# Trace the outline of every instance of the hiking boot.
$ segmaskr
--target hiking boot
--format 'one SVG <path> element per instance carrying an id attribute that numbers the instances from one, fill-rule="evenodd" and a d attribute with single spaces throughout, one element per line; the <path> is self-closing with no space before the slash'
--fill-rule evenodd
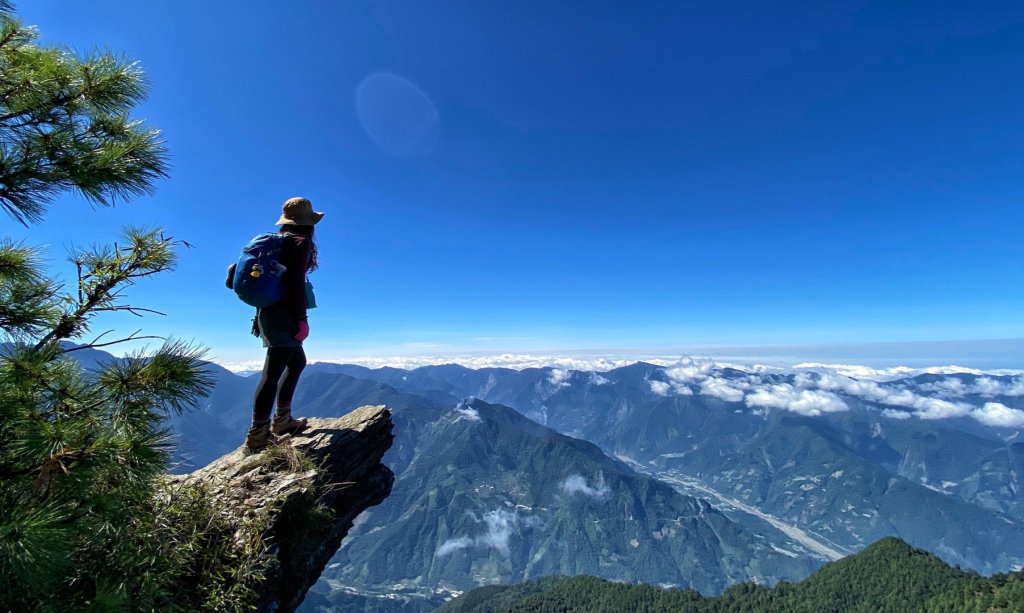
<path id="1" fill-rule="evenodd" d="M 271 430 L 274 435 L 283 435 L 300 431 L 301 429 L 305 427 L 308 421 L 305 417 L 296 419 L 292 417 L 290 409 L 285 411 L 278 409 L 274 417 Z"/>
<path id="2" fill-rule="evenodd" d="M 288 435 L 280 436 L 273 432 L 269 421 L 261 424 L 253 424 L 248 431 L 245 443 L 246 449 L 253 452 L 260 451 L 270 446 L 285 443 L 291 438 Z"/>

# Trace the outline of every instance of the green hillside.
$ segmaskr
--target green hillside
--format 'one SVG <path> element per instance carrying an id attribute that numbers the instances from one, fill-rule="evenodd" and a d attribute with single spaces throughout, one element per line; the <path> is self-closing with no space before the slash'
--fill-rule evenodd
<path id="1" fill-rule="evenodd" d="M 832 611 L 841 612 L 1024 611 L 1024 573 L 1020 572 L 986 578 L 951 567 L 932 554 L 912 547 L 897 538 L 884 538 L 858 554 L 827 565 L 800 583 L 781 582 L 772 588 L 746 583 L 734 586 L 718 597 L 704 597 L 692 590 L 665 590 L 653 586 L 616 583 L 588 576 L 570 577 L 549 577 L 512 586 L 490 586 L 471 591 L 437 610 L 444 613 L 580 612 L 607 613 L 624 611 L 733 613 L 762 611 L 811 612 Z"/>

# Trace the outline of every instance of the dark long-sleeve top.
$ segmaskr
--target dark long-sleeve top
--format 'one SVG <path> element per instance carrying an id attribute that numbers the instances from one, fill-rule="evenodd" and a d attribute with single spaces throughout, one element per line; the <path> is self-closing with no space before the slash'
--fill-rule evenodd
<path id="1" fill-rule="evenodd" d="M 294 234 L 287 234 L 281 248 L 280 261 L 287 269 L 283 275 L 282 280 L 284 290 L 283 297 L 275 306 L 281 305 L 289 308 L 298 320 L 307 320 L 307 312 L 305 284 L 311 249 L 309 239 L 303 236 Z"/>

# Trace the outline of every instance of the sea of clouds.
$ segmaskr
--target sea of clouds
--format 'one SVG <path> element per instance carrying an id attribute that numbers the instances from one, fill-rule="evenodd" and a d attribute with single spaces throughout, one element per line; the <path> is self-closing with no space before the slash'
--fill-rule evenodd
<path id="1" fill-rule="evenodd" d="M 754 410 L 781 409 L 809 416 L 850 410 L 848 399 L 853 398 L 893 408 L 883 409 L 883 416 L 895 419 L 939 419 L 970 417 L 988 426 L 1007 428 L 1024 428 L 1024 411 L 1006 406 L 995 398 L 1024 396 L 1024 376 L 1017 371 L 984 372 L 979 370 L 954 366 L 918 368 L 901 367 L 875 369 L 863 366 L 804 363 L 788 368 L 759 365 L 748 366 L 718 363 L 708 359 L 685 358 L 661 371 L 665 378 L 648 381 L 652 392 L 661 396 L 698 394 L 716 397 L 727 402 L 743 403 Z M 946 377 L 935 382 L 919 384 L 908 382 L 908 378 L 923 374 L 940 374 Z M 790 375 L 784 383 L 769 375 Z M 974 375 L 966 380 L 954 376 L 958 374 Z M 725 374 L 726 368 L 741 372 Z"/>
<path id="2" fill-rule="evenodd" d="M 447 364 L 458 364 L 472 369 L 487 368 L 508 368 L 516 370 L 550 367 L 571 371 L 603 372 L 642 361 L 659 365 L 668 365 L 677 361 L 679 356 L 605 356 L 599 357 L 520 354 L 505 353 L 492 355 L 466 354 L 380 357 L 359 357 L 317 360 L 312 361 L 352 364 L 373 368 L 388 367 L 406 369 L 412 369 L 424 366 Z M 263 366 L 263 358 L 257 360 L 239 361 L 223 361 L 219 364 L 230 371 L 243 373 L 260 371 Z"/>
<path id="3" fill-rule="evenodd" d="M 813 416 L 850 410 L 850 398 L 885 406 L 881 415 L 893 419 L 919 418 L 928 420 L 969 417 L 985 425 L 1001 428 L 1024 428 L 1024 411 L 1008 406 L 999 400 L 1024 396 L 1024 371 L 1002 369 L 988 370 L 952 365 L 919 367 L 899 366 L 880 368 L 855 364 L 804 362 L 790 366 L 732 363 L 708 358 L 653 356 L 636 357 L 614 356 L 560 356 L 504 353 L 489 355 L 402 356 L 389 358 L 375 357 L 348 359 L 343 362 L 374 368 L 387 367 L 408 369 L 437 364 L 459 364 L 468 368 L 551 368 L 547 381 L 554 390 L 571 386 L 574 372 L 584 372 L 590 385 L 604 385 L 610 381 L 600 373 L 641 361 L 663 367 L 661 377 L 652 377 L 648 382 L 652 392 L 660 396 L 704 395 L 735 403 L 742 403 L 756 412 L 777 409 Z M 239 372 L 259 370 L 261 362 L 223 363 L 226 368 Z M 906 380 L 924 374 L 946 376 L 930 383 L 912 384 Z M 480 419 L 470 409 L 459 416 L 470 421 Z M 784 383 L 770 375 L 789 375 Z"/>

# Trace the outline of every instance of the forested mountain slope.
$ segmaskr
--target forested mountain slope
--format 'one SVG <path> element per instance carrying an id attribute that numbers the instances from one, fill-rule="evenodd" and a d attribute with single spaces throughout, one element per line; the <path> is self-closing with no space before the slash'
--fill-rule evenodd
<path id="1" fill-rule="evenodd" d="M 877 612 L 1024 611 L 1024 571 L 985 578 L 950 567 L 935 556 L 894 538 L 885 538 L 856 555 L 827 565 L 802 582 L 795 584 L 783 582 L 770 588 L 748 583 L 736 585 L 717 597 L 704 597 L 692 590 L 665 590 L 653 586 L 615 583 L 590 577 L 549 577 L 512 586 L 489 586 L 472 591 L 438 609 L 439 613 L 541 613 L 549 611 L 607 613 L 630 611 L 689 613 L 720 613 L 744 611 L 810 613 L 832 611 L 873 613 Z"/>

